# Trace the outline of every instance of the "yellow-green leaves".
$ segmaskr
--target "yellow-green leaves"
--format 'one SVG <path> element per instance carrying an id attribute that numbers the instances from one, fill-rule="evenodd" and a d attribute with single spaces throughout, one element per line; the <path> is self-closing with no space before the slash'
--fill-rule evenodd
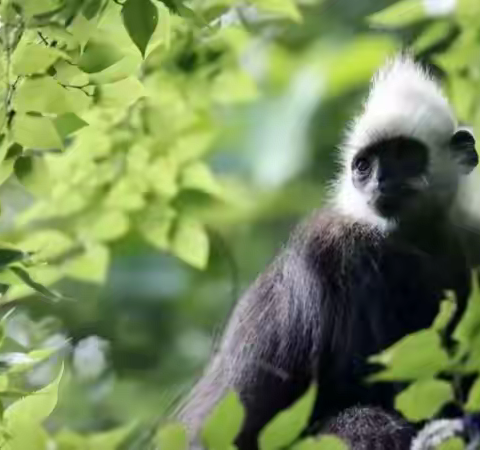
<path id="1" fill-rule="evenodd" d="M 294 0 L 252 0 L 253 5 L 254 4 L 262 11 L 273 14 L 280 17 L 284 17 L 292 20 L 296 22 L 301 22 L 302 18 L 301 14 Z"/>
<path id="2" fill-rule="evenodd" d="M 43 77 L 39 78 L 26 79 L 20 86 L 14 98 L 14 106 L 18 112 L 35 112 L 47 114 L 55 114 L 78 113 L 86 110 L 91 102 L 90 97 L 78 87 L 63 86 L 50 77 Z"/>
<path id="3" fill-rule="evenodd" d="M 427 379 L 425 380 L 419 380 L 415 382 L 397 396 L 395 402 L 395 408 L 403 414 L 407 418 L 412 421 L 418 421 L 430 418 L 445 404 L 454 399 L 453 389 L 450 384 L 445 381 L 434 379 Z"/>
<path id="4" fill-rule="evenodd" d="M 57 377 L 53 382 L 42 389 L 34 393 L 15 402 L 5 410 L 4 417 L 8 428 L 14 437 L 18 431 L 25 432 L 28 430 L 27 426 L 32 425 L 39 424 L 51 414 L 57 404 L 58 390 L 63 371 L 62 367 Z"/>
<path id="5" fill-rule="evenodd" d="M 466 411 L 476 412 L 480 411 L 480 376 L 479 378 L 478 376 L 473 385 L 470 389 L 467 402 L 465 406 Z"/>
<path id="6" fill-rule="evenodd" d="M 323 435 L 317 438 L 308 438 L 303 440 L 297 444 L 293 446 L 292 450 L 348 450 L 348 445 L 336 436 L 330 435 Z"/>
<path id="7" fill-rule="evenodd" d="M 32 148 L 40 150 L 59 149 L 63 148 L 63 143 L 52 120 L 50 118 L 19 113 L 14 118 L 12 128 L 13 136 L 16 142 L 27 148 Z"/>
<path id="8" fill-rule="evenodd" d="M 435 375 L 449 366 L 450 362 L 447 353 L 442 347 L 440 337 L 437 331 L 433 329 L 427 329 L 408 335 L 381 353 L 370 358 L 372 362 L 380 363 L 386 366 L 386 369 L 372 376 L 372 380 L 378 381 L 395 380 L 413 380 L 421 378 L 427 378 Z"/>
<path id="9" fill-rule="evenodd" d="M 420 0 L 402 0 L 395 3 L 391 6 L 372 15 L 369 19 L 370 23 L 375 25 L 390 26 L 403 26 L 417 22 L 425 17 L 425 12 L 424 3 Z"/>
<path id="10" fill-rule="evenodd" d="M 44 44 L 29 43 L 20 47 L 15 51 L 13 59 L 13 71 L 15 75 L 30 75 L 39 73 L 43 73 L 50 67 L 60 58 L 64 58 L 67 56 L 60 51 L 54 48 L 45 46 Z"/>
<path id="11" fill-rule="evenodd" d="M 186 431 L 183 426 L 179 424 L 173 423 L 174 424 L 169 424 L 163 427 L 157 432 L 155 440 L 157 444 L 159 449 L 180 450 L 188 450 L 188 442 L 187 435 Z"/>
<path id="12" fill-rule="evenodd" d="M 221 401 L 212 413 L 206 420 L 203 426 L 202 433 L 202 440 L 204 444 L 210 450 L 222 450 L 233 449 L 233 442 L 235 438 L 240 431 L 244 420 L 245 412 L 238 396 L 235 392 L 229 392 Z"/>
<path id="13" fill-rule="evenodd" d="M 103 71 L 117 62 L 124 56 L 120 49 L 116 46 L 109 42 L 91 39 L 87 44 L 79 61 L 79 66 L 84 72 L 89 74 Z"/>
<path id="14" fill-rule="evenodd" d="M 144 58 L 146 51 L 149 42 L 158 24 L 158 9 L 152 4 L 151 0 L 126 0 L 122 8 L 122 15 L 126 30 L 127 30 L 131 38 L 141 53 Z"/>
<path id="15" fill-rule="evenodd" d="M 317 386 L 312 386 L 295 404 L 288 409 L 280 412 L 265 427 L 260 433 L 259 442 L 261 450 L 272 450 L 285 448 L 293 443 L 308 424 L 313 408 L 317 393 Z"/>
<path id="16" fill-rule="evenodd" d="M 207 233 L 203 225 L 197 220 L 191 217 L 182 214 L 178 219 L 175 225 L 171 246 L 172 251 L 175 255 L 189 264 L 197 268 L 202 269 L 206 267 L 208 261 L 209 251 L 209 242 Z"/>

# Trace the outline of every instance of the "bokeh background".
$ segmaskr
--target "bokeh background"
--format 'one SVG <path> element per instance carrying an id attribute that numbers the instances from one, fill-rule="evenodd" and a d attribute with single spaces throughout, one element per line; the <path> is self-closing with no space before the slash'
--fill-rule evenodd
<path id="1" fill-rule="evenodd" d="M 335 177 L 338 147 L 346 124 L 360 108 L 372 73 L 389 57 L 407 46 L 441 78 L 461 118 L 477 127 L 476 105 L 480 97 L 479 11 L 475 1 L 301 0 L 293 11 L 276 1 L 265 2 L 272 13 L 258 12 L 254 5 L 239 5 L 213 0 L 197 0 L 192 8 L 212 16 L 216 26 L 227 31 L 222 42 L 204 35 L 203 27 L 184 26 L 173 18 L 169 51 L 152 51 L 143 66 L 146 75 L 163 67 L 161 76 L 148 86 L 168 103 L 179 92 L 189 92 L 206 112 L 214 136 L 202 158 L 228 194 L 219 199 L 193 188 L 176 196 L 174 205 L 187 205 L 203 223 L 209 240 L 208 262 L 203 270 L 162 249 L 133 226 L 108 241 L 109 259 L 104 276 L 97 280 L 69 276 L 50 282 L 40 279 L 68 299 L 56 302 L 43 301 L 38 294 L 19 289 L 8 300 L 23 299 L 9 318 L 6 328 L 8 350 L 58 347 L 56 354 L 27 373 L 30 388 L 42 386 L 55 376 L 60 358 L 67 362 L 53 424 L 79 431 L 103 430 L 128 422 L 166 418 L 202 371 L 235 301 L 272 259 L 299 219 L 325 203 L 329 182 Z M 22 241 L 27 233 L 19 230 L 18 220 L 36 201 L 13 175 L 1 187 L 3 235 Z M 203 102 L 208 86 L 204 73 L 214 72 L 225 58 L 236 59 L 243 75 L 229 80 L 215 93 L 217 102 Z M 155 123 L 160 135 L 174 127 L 176 109 L 174 105 Z M 87 111 L 82 117 L 91 124 L 94 119 Z M 68 143 L 66 151 L 75 146 L 75 136 Z M 173 86 L 172 78 L 184 84 Z M 402 4 L 394 11 L 387 7 Z M 386 10 L 387 15 L 373 15 Z"/>

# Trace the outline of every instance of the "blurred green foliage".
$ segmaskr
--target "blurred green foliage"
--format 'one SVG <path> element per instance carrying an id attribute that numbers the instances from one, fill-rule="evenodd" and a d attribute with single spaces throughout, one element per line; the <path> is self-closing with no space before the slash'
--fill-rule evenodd
<path id="1" fill-rule="evenodd" d="M 335 169 L 335 152 L 345 123 L 358 107 L 370 76 L 385 59 L 404 47 L 412 48 L 419 58 L 434 65 L 461 120 L 469 122 L 480 133 L 479 3 L 475 0 L 442 1 L 414 0 L 255 0 L 241 4 L 228 0 L 1 0 L 0 5 L 0 97 L 0 233 L 0 306 L 5 316 L 1 323 L 0 390 L 3 414 L 0 429 L 1 448 L 16 450 L 44 450 L 54 441 L 58 449 L 183 449 L 188 444 L 184 429 L 175 424 L 158 427 L 204 365 L 214 338 L 238 295 L 272 257 L 298 217 L 321 205 Z M 413 382 L 397 399 L 397 407 L 413 421 L 430 417 L 455 394 L 448 382 L 436 379 L 439 372 L 476 373 L 480 370 L 478 289 L 455 336 L 460 343 L 457 355 L 446 355 L 438 335 L 452 309 L 447 301 L 433 327 L 405 338 L 375 359 L 388 367 L 377 378 L 407 380 Z M 308 420 L 313 390 L 268 425 L 261 436 L 261 449 L 287 448 Z M 243 408 L 233 393 L 225 398 L 204 426 L 203 441 L 213 450 L 229 448 L 243 418 Z M 345 446 L 332 436 L 295 443 L 294 449 L 341 449 Z M 464 404 L 467 411 L 480 410 L 480 384 L 477 380 Z"/>

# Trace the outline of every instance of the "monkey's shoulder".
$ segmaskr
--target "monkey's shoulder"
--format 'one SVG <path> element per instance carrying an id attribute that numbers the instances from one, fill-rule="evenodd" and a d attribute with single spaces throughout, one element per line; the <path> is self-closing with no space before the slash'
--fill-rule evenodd
<path id="1" fill-rule="evenodd" d="M 378 248 L 384 240 L 383 234 L 370 225 L 356 221 L 348 216 L 326 207 L 316 212 L 298 226 L 290 239 L 289 246 L 300 252 L 306 257 L 324 260 L 334 264 L 335 259 L 341 258 L 342 260 L 347 257 L 356 259 L 357 254 L 365 254 Z"/>

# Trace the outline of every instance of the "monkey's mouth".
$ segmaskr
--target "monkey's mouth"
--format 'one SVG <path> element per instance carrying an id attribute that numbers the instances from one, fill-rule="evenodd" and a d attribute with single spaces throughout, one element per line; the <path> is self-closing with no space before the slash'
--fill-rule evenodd
<path id="1" fill-rule="evenodd" d="M 386 193 L 380 193 L 374 200 L 374 206 L 378 213 L 384 217 L 389 218 L 398 216 L 402 214 L 414 200 L 416 191 L 412 189 L 407 189 L 403 188 L 403 189 Z"/>

